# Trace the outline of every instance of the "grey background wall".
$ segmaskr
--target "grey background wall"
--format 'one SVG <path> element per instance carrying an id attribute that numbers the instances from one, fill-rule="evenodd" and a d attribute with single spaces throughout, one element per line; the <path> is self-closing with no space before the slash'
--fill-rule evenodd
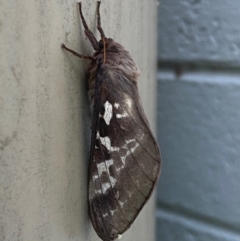
<path id="1" fill-rule="evenodd" d="M 240 2 L 236 0 L 231 1 L 191 0 L 162 0 L 159 8 L 158 23 L 158 61 L 159 65 L 158 78 L 158 136 L 164 161 L 162 174 L 158 188 L 157 235 L 157 240 L 172 241 L 180 240 L 185 241 L 240 241 L 240 235 L 240 98 Z"/>
<path id="2" fill-rule="evenodd" d="M 90 112 L 86 88 L 83 61 L 61 50 L 59 45 L 63 42 L 80 53 L 90 54 L 92 50 L 83 33 L 79 19 L 75 0 L 67 1 L 47 1 L 43 0 L 29 1 L 2 1 L 0 3 L 0 33 L 1 37 L 0 46 L 0 143 L 0 241 L 46 241 L 77 240 L 88 241 L 99 240 L 92 227 L 87 212 L 87 165 L 89 153 L 90 129 Z M 154 128 L 156 117 L 155 93 L 156 87 L 155 73 L 156 53 L 156 2 L 152 0 L 119 0 L 111 1 L 103 0 L 101 9 L 102 15 L 102 22 L 106 35 L 112 37 L 121 43 L 129 50 L 142 72 L 140 83 L 140 94 L 152 127 Z M 151 199 L 129 231 L 123 236 L 122 241 L 132 240 L 154 240 L 154 199 Z M 96 1 L 82 0 L 85 16 L 90 28 L 96 33 Z"/>

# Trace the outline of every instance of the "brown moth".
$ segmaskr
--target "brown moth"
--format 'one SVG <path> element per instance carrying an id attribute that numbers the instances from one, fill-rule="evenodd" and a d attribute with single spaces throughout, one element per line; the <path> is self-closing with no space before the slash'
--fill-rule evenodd
<path id="1" fill-rule="evenodd" d="M 151 195 L 156 184 L 159 176 L 161 165 L 161 158 L 159 149 L 150 127 L 142 106 L 137 85 L 137 80 L 140 74 L 139 70 L 129 53 L 124 47 L 110 38 L 106 38 L 102 28 L 99 10 L 101 2 L 97 2 L 97 28 L 102 38 L 99 42 L 88 28 L 82 13 L 81 7 L 81 3 L 78 3 L 80 16 L 84 27 L 85 34 L 91 43 L 95 53 L 91 56 L 79 54 L 62 44 L 62 48 L 81 58 L 89 60 L 88 73 L 88 84 L 89 94 L 93 108 L 91 146 L 89 168 L 88 195 L 89 213 L 94 228 L 100 238 L 105 241 L 115 240 L 117 238 L 129 228 Z"/>

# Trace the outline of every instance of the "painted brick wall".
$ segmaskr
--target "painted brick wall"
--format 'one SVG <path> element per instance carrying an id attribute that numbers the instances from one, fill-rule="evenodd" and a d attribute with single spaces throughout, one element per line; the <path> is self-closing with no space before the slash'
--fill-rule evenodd
<path id="1" fill-rule="evenodd" d="M 240 70 L 240 2 L 236 0 L 228 1 L 220 0 L 216 1 L 208 0 L 162 0 L 159 7 L 158 26 L 158 61 L 159 65 L 158 80 L 158 138 L 161 148 L 164 163 L 157 196 L 157 241 L 240 241 Z"/>

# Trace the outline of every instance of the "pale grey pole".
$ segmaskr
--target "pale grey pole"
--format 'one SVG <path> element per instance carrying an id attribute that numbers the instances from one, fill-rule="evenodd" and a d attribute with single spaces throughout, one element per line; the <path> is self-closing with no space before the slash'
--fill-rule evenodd
<path id="1" fill-rule="evenodd" d="M 0 38 L 0 72 L 1 76 L 0 95 L 0 240 L 9 241 L 21 240 L 26 241 L 63 241 L 74 240 L 89 241 L 100 240 L 95 233 L 89 219 L 87 209 L 87 167 L 89 152 L 91 116 L 86 89 L 84 70 L 84 61 L 73 56 L 61 50 L 60 46 L 62 42 L 79 52 L 85 54 L 90 54 L 92 50 L 84 35 L 79 19 L 76 1 L 1 1 Z M 141 70 L 142 75 L 139 81 L 140 92 L 146 112 L 152 127 L 155 128 L 155 103 L 156 83 L 155 79 L 156 47 L 156 2 L 147 0 L 119 0 L 111 1 L 103 0 L 101 8 L 102 18 L 102 25 L 107 36 L 114 38 L 128 49 Z M 154 228 L 154 198 L 152 198 L 130 229 L 124 235 L 122 240 L 154 241 Z M 83 10 L 90 28 L 96 33 L 96 1 L 82 0 Z"/>

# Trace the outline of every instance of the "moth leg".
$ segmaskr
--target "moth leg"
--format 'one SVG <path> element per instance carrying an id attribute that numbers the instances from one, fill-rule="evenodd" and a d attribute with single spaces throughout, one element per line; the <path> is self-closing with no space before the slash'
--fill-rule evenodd
<path id="1" fill-rule="evenodd" d="M 97 28 L 100 33 L 102 39 L 106 38 L 105 37 L 104 31 L 103 30 L 101 26 L 101 22 L 100 11 L 100 6 L 101 2 L 99 1 L 97 1 Z"/>
<path id="2" fill-rule="evenodd" d="M 86 55 L 83 55 L 76 52 L 75 51 L 68 48 L 63 44 L 61 45 L 62 49 L 64 49 L 69 52 L 70 52 L 74 55 L 80 58 L 94 60 L 92 61 L 96 61 L 96 59 L 94 57 Z"/>
<path id="3" fill-rule="evenodd" d="M 93 50 L 97 50 L 98 48 L 98 42 L 93 34 L 89 29 L 87 24 L 86 23 L 86 22 L 82 13 L 82 9 L 81 2 L 78 2 L 80 16 L 82 21 L 83 27 L 84 25 L 84 30 L 85 34 L 91 43 L 93 48 L 95 49 Z"/>

